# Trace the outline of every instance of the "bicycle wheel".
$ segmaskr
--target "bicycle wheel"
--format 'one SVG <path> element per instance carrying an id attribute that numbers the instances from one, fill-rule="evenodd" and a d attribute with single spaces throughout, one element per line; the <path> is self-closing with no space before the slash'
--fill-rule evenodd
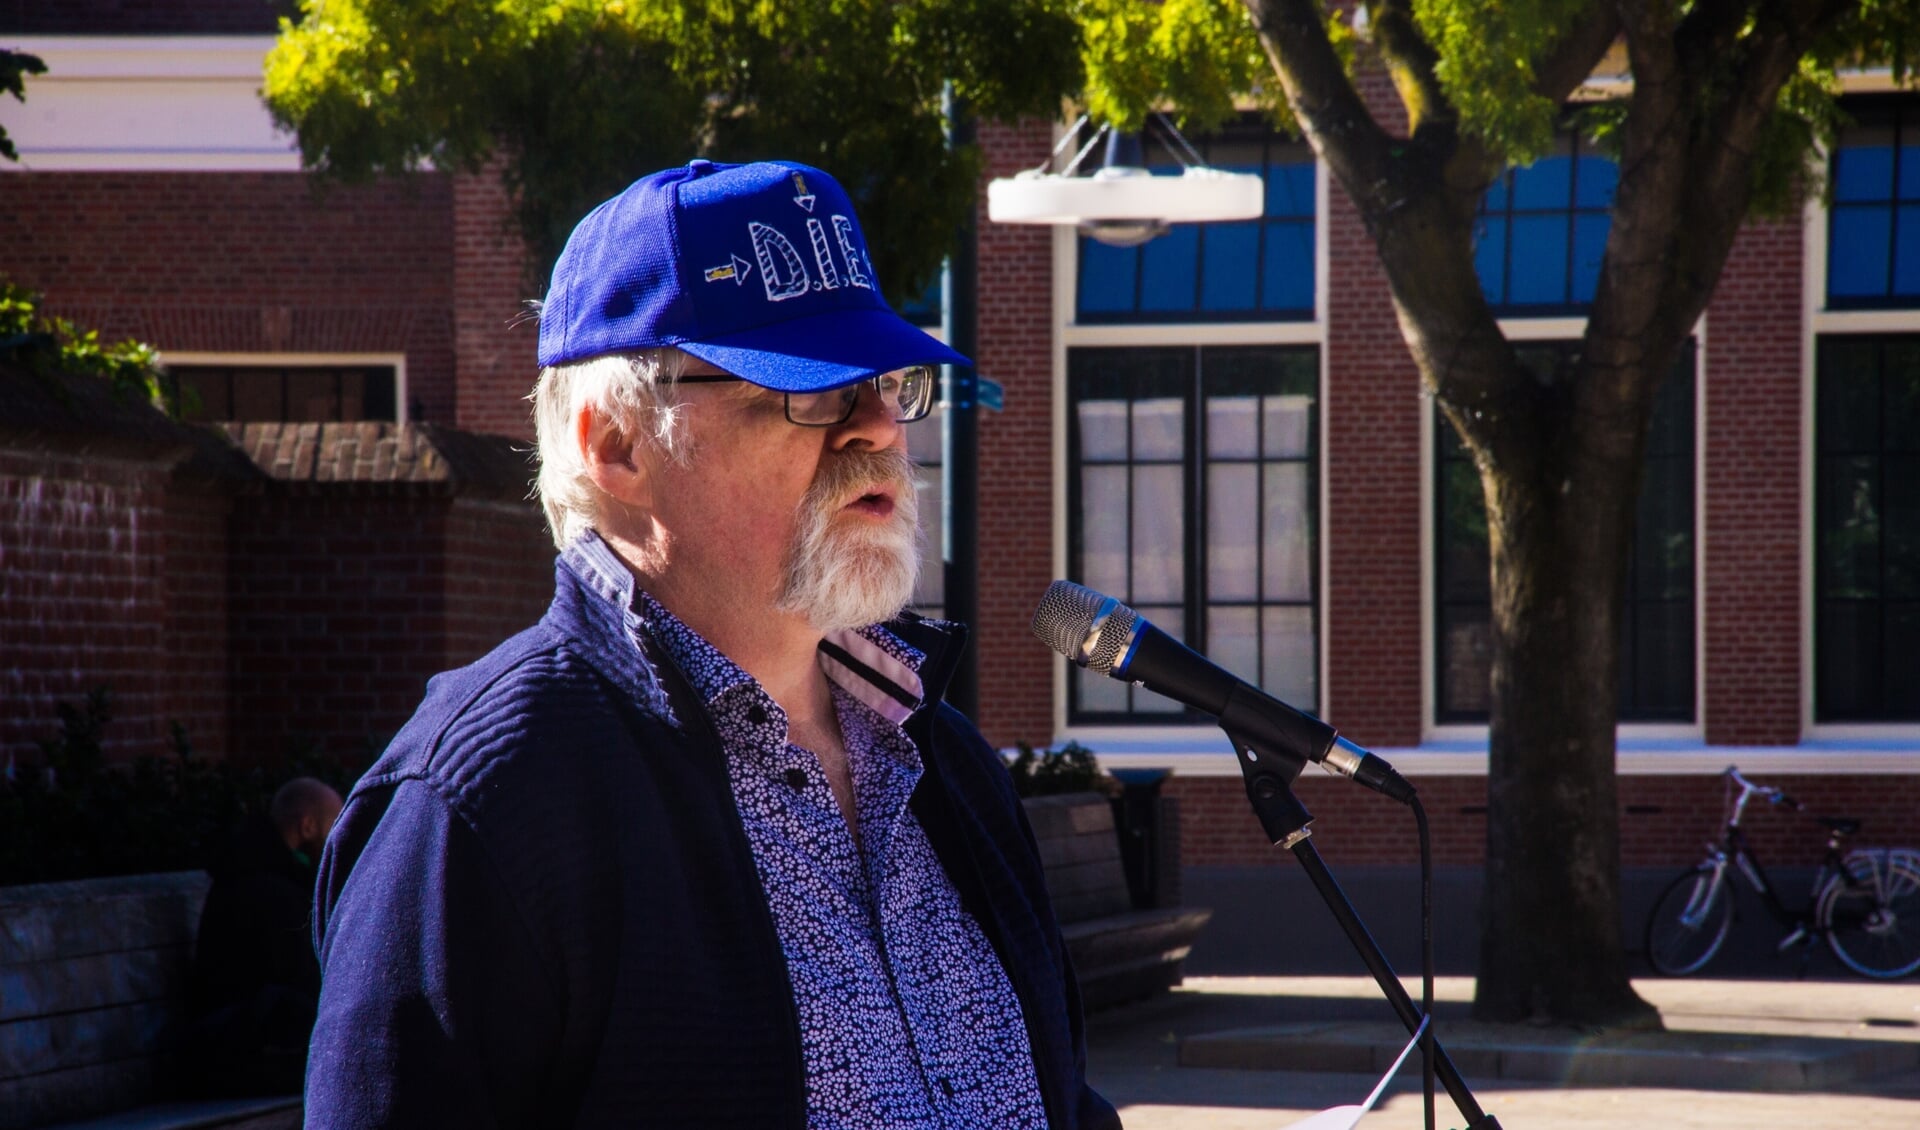
<path id="1" fill-rule="evenodd" d="M 1863 849 L 1850 852 L 1845 859 L 1846 874 L 1831 875 L 1816 897 L 1816 923 L 1825 930 L 1829 948 L 1841 962 L 1856 973 L 1870 978 L 1889 979 L 1904 977 L 1920 969 L 1920 858 L 1908 852 Z"/>
<path id="2" fill-rule="evenodd" d="M 1733 896 L 1722 871 L 1706 863 L 1675 878 L 1658 898 L 1645 926 L 1646 955 L 1655 971 L 1665 976 L 1684 976 L 1702 969 L 1718 952 L 1728 935 L 1733 919 Z"/>

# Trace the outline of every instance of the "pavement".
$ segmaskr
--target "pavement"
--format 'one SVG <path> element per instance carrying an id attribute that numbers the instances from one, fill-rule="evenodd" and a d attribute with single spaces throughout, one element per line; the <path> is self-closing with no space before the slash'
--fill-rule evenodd
<path id="1" fill-rule="evenodd" d="M 1484 1109 L 1508 1129 L 1658 1126 L 1721 1130 L 1786 1125 L 1811 1130 L 1920 1129 L 1920 982 L 1875 983 L 1833 980 L 1646 980 L 1634 987 L 1660 1010 L 1667 1030 L 1629 1056 L 1609 1055 L 1605 1042 L 1547 1029 L 1477 1025 L 1467 1019 L 1473 981 L 1453 975 L 1436 980 L 1436 1032 Z M 1096 1014 L 1089 1022 L 1089 1072 L 1094 1086 L 1120 1109 L 1128 1130 L 1279 1129 L 1322 1108 L 1361 1102 L 1406 1039 L 1369 977 L 1198 977 L 1157 1000 Z M 1361 1130 L 1409 1129 L 1423 1125 L 1417 1052 L 1373 1112 L 1360 1121 Z M 1437 1126 L 1458 1127 L 1465 1122 L 1442 1089 L 1437 1100 Z M 1515 1070 L 1501 1070 L 1499 1056 L 1514 1060 Z M 1248 1066 L 1225 1067 L 1238 1054 Z M 1348 1057 L 1364 1050 L 1364 1065 Z"/>
<path id="2" fill-rule="evenodd" d="M 1780 930 L 1751 905 L 1707 978 L 1635 977 L 1635 989 L 1661 1011 L 1665 1031 L 1638 1035 L 1586 1035 L 1568 1030 L 1475 1024 L 1470 1018 L 1479 898 L 1477 869 L 1442 869 L 1436 877 L 1436 1033 L 1482 1106 L 1507 1130 L 1654 1126 L 1708 1130 L 1793 1127 L 1799 1130 L 1920 1130 L 1920 976 L 1889 984 L 1852 977 L 1821 948 L 1774 951 Z M 1096 1089 L 1119 1107 L 1128 1130 L 1277 1130 L 1326 1107 L 1360 1103 L 1406 1042 L 1406 1034 L 1297 867 L 1186 868 L 1185 903 L 1213 907 L 1216 915 L 1188 959 L 1186 984 L 1159 998 L 1089 1017 L 1089 1075 Z M 1417 969 L 1416 874 L 1404 868 L 1336 868 L 1339 878 L 1396 969 Z M 1356 1130 L 1413 1130 L 1424 1125 L 1418 1052 Z M 1624 875 L 1625 922 L 1638 923 L 1670 869 Z M 1437 1127 L 1462 1127 L 1466 1122 L 1441 1088 L 1436 1104 Z M 1623 930 L 1629 950 L 1637 949 L 1637 929 Z M 1417 1000 L 1417 977 L 1405 981 Z"/>

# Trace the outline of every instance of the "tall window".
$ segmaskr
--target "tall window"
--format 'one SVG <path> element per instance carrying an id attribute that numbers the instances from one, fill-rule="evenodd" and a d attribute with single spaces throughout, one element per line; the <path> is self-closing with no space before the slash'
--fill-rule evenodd
<path id="1" fill-rule="evenodd" d="M 1827 302 L 1833 308 L 1911 307 L 1920 304 L 1920 109 L 1912 100 L 1893 98 L 1850 102 L 1847 108 L 1857 123 L 1843 131 L 1833 157 L 1832 178 L 1833 203 L 1829 215 Z"/>
<path id="2" fill-rule="evenodd" d="M 308 422 L 396 420 L 396 376 L 392 366 L 194 366 L 170 366 L 185 395 L 189 418 L 203 421 Z"/>
<path id="3" fill-rule="evenodd" d="M 1591 151 L 1589 142 L 1574 132 L 1562 133 L 1553 152 L 1529 166 L 1508 170 L 1487 191 L 1476 230 L 1476 267 L 1487 301 L 1502 313 L 1514 317 L 1581 313 L 1593 299 L 1610 224 L 1610 211 L 1618 177 L 1616 161 Z"/>
<path id="4" fill-rule="evenodd" d="M 1816 719 L 1827 722 L 1920 721 L 1920 335 L 1876 336 L 1822 336 L 1816 348 L 1816 528 L 1815 685 Z"/>
<path id="5" fill-rule="evenodd" d="M 1317 583 L 1316 480 L 1318 354 L 1313 347 L 1075 349 L 1069 356 L 1070 551 L 1072 575 L 1088 586 L 1129 603 L 1158 626 L 1240 676 L 1306 710 L 1317 709 Z M 1076 668 L 1070 690 L 1070 717 L 1075 722 L 1182 721 L 1187 713 L 1179 703 L 1112 679 Z"/>
<path id="6" fill-rule="evenodd" d="M 1690 345 L 1659 391 L 1651 423 L 1622 617 L 1619 717 L 1625 721 L 1691 721 L 1694 716 L 1694 356 Z M 1436 412 L 1437 457 L 1436 516 L 1439 544 L 1436 560 L 1436 722 L 1475 723 L 1488 720 L 1491 653 L 1489 546 L 1484 497 L 1475 466 L 1450 424 Z M 1577 342 L 1517 344 L 1521 362 L 1547 381 L 1577 360 Z"/>
<path id="7" fill-rule="evenodd" d="M 1314 268 L 1315 166 L 1311 149 L 1264 126 L 1245 124 L 1193 140 L 1207 163 L 1231 171 L 1263 175 L 1266 198 L 1264 219 L 1242 222 L 1174 225 L 1166 234 L 1137 247 L 1118 248 L 1080 237 L 1076 319 L 1082 323 L 1310 320 L 1314 312 Z M 1159 145 L 1149 144 L 1148 164 L 1158 176 L 1177 174 L 1180 166 Z"/>

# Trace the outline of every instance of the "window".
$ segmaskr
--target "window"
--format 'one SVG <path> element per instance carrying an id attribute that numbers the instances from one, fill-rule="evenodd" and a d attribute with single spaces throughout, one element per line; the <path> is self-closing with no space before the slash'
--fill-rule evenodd
<path id="1" fill-rule="evenodd" d="M 1072 575 L 1083 584 L 1127 602 L 1169 634 L 1208 655 L 1214 662 L 1304 710 L 1317 710 L 1317 350 L 1311 347 L 1076 349 L 1069 355 L 1069 536 Z M 1155 694 L 1076 667 L 1069 689 L 1071 722 L 1187 721 L 1185 707 Z"/>
<path id="2" fill-rule="evenodd" d="M 1815 617 L 1815 715 L 1822 722 L 1920 721 L 1920 335 L 1823 337 L 1816 348 Z"/>
<path id="3" fill-rule="evenodd" d="M 1610 226 L 1610 211 L 1619 174 L 1614 159 L 1592 152 L 1589 141 L 1571 132 L 1562 134 L 1553 152 L 1529 166 L 1508 170 L 1486 191 L 1476 232 L 1476 268 L 1487 300 L 1503 315 L 1546 316 L 1583 313 L 1593 298 Z"/>
<path id="4" fill-rule="evenodd" d="M 186 398 L 189 419 L 207 421 L 286 422 L 396 420 L 396 376 L 392 366 L 227 366 L 185 365 L 170 367 Z"/>
<path id="5" fill-rule="evenodd" d="M 937 405 L 925 418 L 905 425 L 908 449 L 919 471 L 918 514 L 921 533 L 921 566 L 911 605 L 915 612 L 938 619 L 944 616 L 944 597 L 943 408 Z"/>
<path id="6" fill-rule="evenodd" d="M 1829 214 L 1827 300 L 1830 308 L 1866 308 L 1920 305 L 1920 114 L 1912 100 L 1872 99 L 1847 106 L 1856 123 L 1842 132 L 1832 163 L 1832 204 Z"/>
<path id="7" fill-rule="evenodd" d="M 1267 199 L 1264 219 L 1242 222 L 1174 225 L 1168 233 L 1137 247 L 1113 247 L 1080 237 L 1076 319 L 1083 324 L 1109 323 L 1308 320 L 1314 315 L 1315 164 L 1311 148 L 1262 126 L 1246 124 L 1193 140 L 1207 163 L 1230 171 L 1262 174 Z M 1177 175 L 1180 166 L 1160 145 L 1148 144 L 1149 165 L 1157 175 Z"/>
<path id="8" fill-rule="evenodd" d="M 1619 717 L 1624 721 L 1692 722 L 1695 702 L 1694 521 L 1694 356 L 1690 345 L 1657 394 L 1645 458 L 1645 474 L 1629 561 L 1622 625 Z M 1489 547 L 1484 498 L 1475 466 L 1451 425 L 1436 412 L 1436 619 L 1436 722 L 1481 723 L 1488 719 L 1491 658 Z M 1548 380 L 1577 361 L 1577 342 L 1516 344 L 1522 363 Z"/>

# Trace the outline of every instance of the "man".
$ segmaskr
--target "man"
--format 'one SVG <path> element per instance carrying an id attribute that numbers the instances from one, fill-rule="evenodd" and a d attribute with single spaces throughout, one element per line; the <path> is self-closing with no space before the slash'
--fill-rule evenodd
<path id="1" fill-rule="evenodd" d="M 549 614 L 472 667 L 435 678 L 421 709 L 355 789 L 323 862 L 315 926 L 325 986 L 308 1075 L 309 1126 L 1102 1127 L 1118 1125 L 1113 1110 L 1087 1087 L 1078 996 L 1025 821 L 999 758 L 939 694 L 963 641 L 958 626 L 901 616 L 917 570 L 915 488 L 900 425 L 928 411 L 936 363 L 965 361 L 884 306 L 848 197 L 827 175 L 802 165 L 695 163 L 640 180 L 581 221 L 558 261 L 540 319 L 539 488 L 562 556 Z"/>
<path id="2" fill-rule="evenodd" d="M 266 809 L 245 820 L 215 866 L 197 937 L 191 982 L 194 1022 L 186 1033 L 181 1063 L 190 1089 L 209 1094 L 287 1094 L 300 1090 L 321 979 L 310 941 L 310 914 L 315 893 L 315 863 L 343 804 L 335 789 L 316 779 L 301 776 L 277 789 Z"/>

